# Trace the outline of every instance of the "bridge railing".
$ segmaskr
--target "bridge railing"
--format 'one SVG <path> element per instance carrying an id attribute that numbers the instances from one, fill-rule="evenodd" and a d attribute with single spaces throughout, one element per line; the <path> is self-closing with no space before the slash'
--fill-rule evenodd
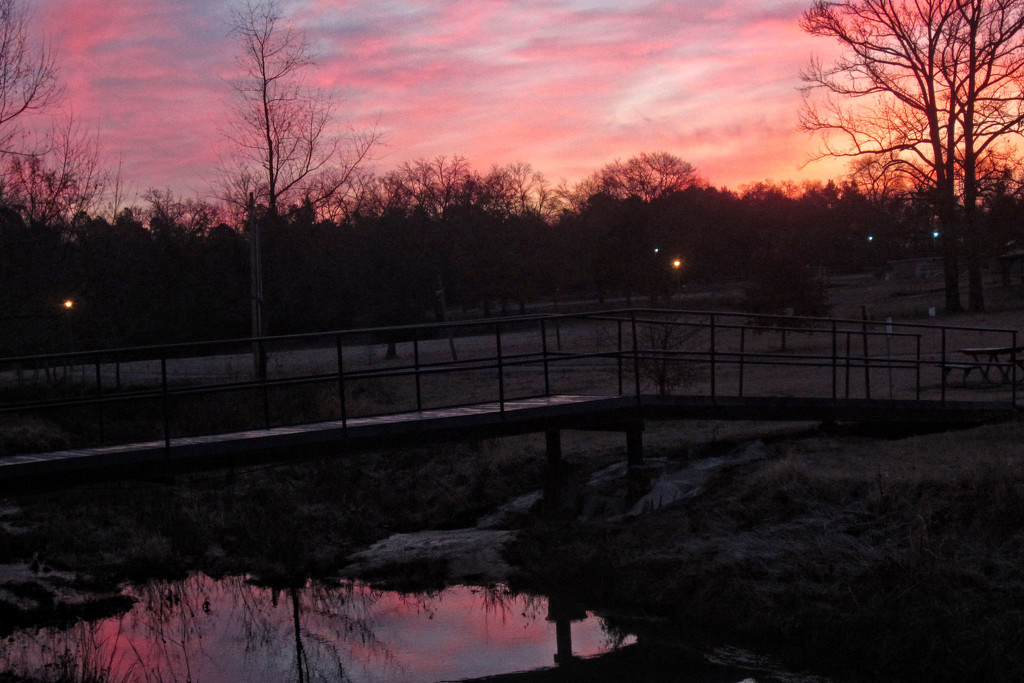
<path id="1" fill-rule="evenodd" d="M 972 371 L 960 348 L 985 346 L 1017 349 L 1017 331 L 905 323 L 651 309 L 627 309 L 575 315 L 544 315 L 415 326 L 407 326 L 0 359 L 0 428 L 15 451 L 161 440 L 168 446 L 176 438 L 337 420 L 344 430 L 355 419 L 488 403 L 502 413 L 513 401 L 565 394 L 608 396 L 655 394 L 719 397 L 790 396 L 834 399 L 980 400 L 1016 403 L 1017 382 L 1024 379 L 1015 350 L 990 368 L 989 381 L 950 382 Z M 18 432 L 25 434 L 23 447 L 18 447 Z"/>
<path id="2" fill-rule="evenodd" d="M 694 393 L 707 396 L 795 396 L 832 399 L 977 400 L 1016 403 L 1018 386 L 1024 378 L 1021 368 L 1024 349 L 1018 349 L 1018 334 L 1015 330 L 886 321 L 814 318 L 789 316 L 752 316 L 746 313 L 645 310 L 604 313 L 609 318 L 636 320 L 640 372 L 646 370 L 645 387 L 665 393 Z M 960 353 L 966 347 L 1002 348 L 1006 353 L 980 367 L 976 358 Z M 956 381 L 966 376 L 970 382 Z"/>

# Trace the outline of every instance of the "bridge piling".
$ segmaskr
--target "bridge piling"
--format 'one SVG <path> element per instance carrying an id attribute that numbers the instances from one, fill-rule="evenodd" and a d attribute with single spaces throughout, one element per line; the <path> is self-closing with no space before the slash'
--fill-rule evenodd
<path id="1" fill-rule="evenodd" d="M 546 451 L 548 463 L 553 465 L 562 462 L 561 432 L 557 429 L 551 429 L 546 431 Z"/>
<path id="2" fill-rule="evenodd" d="M 629 469 L 643 464 L 643 442 L 642 435 L 644 426 L 642 420 L 635 420 L 626 427 L 627 455 L 627 462 Z"/>

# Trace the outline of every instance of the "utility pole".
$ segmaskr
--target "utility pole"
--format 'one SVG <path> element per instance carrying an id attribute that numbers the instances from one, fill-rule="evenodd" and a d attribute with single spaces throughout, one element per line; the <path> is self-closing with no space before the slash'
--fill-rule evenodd
<path id="1" fill-rule="evenodd" d="M 250 237 L 251 295 L 252 319 L 252 336 L 255 340 L 264 336 L 263 311 L 263 282 L 261 264 L 260 223 L 256 215 L 254 195 L 250 192 L 247 204 L 247 225 Z M 260 342 L 254 342 L 254 366 L 257 376 L 261 378 L 265 377 L 266 371 L 266 360 Z"/>

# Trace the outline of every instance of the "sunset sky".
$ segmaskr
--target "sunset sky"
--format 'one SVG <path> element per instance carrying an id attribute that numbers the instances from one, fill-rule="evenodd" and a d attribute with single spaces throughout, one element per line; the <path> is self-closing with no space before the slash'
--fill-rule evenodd
<path id="1" fill-rule="evenodd" d="M 526 160 L 553 182 L 578 179 L 612 161 L 646 151 L 668 151 L 694 164 L 713 185 L 735 188 L 753 181 L 830 177 L 840 167 L 822 163 L 798 169 L 815 142 L 797 128 L 799 74 L 813 53 L 826 54 L 831 45 L 801 33 L 797 19 L 811 0 L 479 0 L 460 2 L 441 0 L 290 0 L 283 3 L 289 19 L 307 32 L 319 50 L 318 84 L 338 89 L 342 122 L 361 130 L 377 123 L 386 143 L 378 151 L 377 169 L 386 170 L 418 158 L 462 154 L 477 169 Z M 186 194 L 207 192 L 216 176 L 217 158 L 229 152 L 223 133 L 237 51 L 228 33 L 228 0 L 36 0 L 33 22 L 58 48 L 67 101 L 78 120 L 97 129 L 105 155 L 123 160 L 123 176 L 140 192 L 151 186 Z"/>

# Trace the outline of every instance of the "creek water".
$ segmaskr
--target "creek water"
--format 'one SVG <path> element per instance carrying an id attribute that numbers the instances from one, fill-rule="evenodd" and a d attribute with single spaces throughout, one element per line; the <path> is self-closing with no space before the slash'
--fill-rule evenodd
<path id="1" fill-rule="evenodd" d="M 547 598 L 510 593 L 506 588 L 452 587 L 439 592 L 411 594 L 377 590 L 364 584 L 311 582 L 301 588 L 279 589 L 258 586 L 242 577 L 215 579 L 199 574 L 178 582 L 159 581 L 125 590 L 135 601 L 134 607 L 122 615 L 77 624 L 65 629 L 35 629 L 18 632 L 0 641 L 0 673 L 45 681 L 149 682 L 324 681 L 403 683 L 468 680 L 539 669 L 540 675 L 586 662 L 588 668 L 583 680 L 609 680 L 600 669 L 602 660 L 636 647 L 637 637 L 614 628 L 590 612 L 565 609 Z M 707 657 L 701 673 L 659 674 L 658 681 L 823 681 L 773 672 L 760 663 L 741 662 L 747 655 L 718 650 Z"/>

